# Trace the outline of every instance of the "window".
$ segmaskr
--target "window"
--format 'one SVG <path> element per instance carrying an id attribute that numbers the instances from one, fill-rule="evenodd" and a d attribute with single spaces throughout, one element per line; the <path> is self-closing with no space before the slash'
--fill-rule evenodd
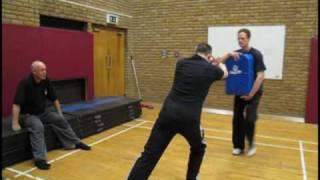
<path id="1" fill-rule="evenodd" d="M 45 27 L 49 27 L 67 29 L 83 31 L 87 31 L 87 23 L 82 21 L 66 19 L 62 18 L 48 16 L 44 15 L 40 15 L 40 26 Z"/>

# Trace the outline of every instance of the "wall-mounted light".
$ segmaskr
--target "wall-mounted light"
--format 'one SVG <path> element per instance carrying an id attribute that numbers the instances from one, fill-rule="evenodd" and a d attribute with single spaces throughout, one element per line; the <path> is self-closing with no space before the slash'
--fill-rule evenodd
<path id="1" fill-rule="evenodd" d="M 106 22 L 109 24 L 118 25 L 119 21 L 119 16 L 117 15 L 111 14 L 107 14 L 106 17 Z"/>

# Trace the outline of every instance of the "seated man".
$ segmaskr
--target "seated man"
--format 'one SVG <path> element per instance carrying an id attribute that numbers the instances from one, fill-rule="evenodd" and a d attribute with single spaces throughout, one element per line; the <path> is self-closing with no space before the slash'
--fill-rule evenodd
<path id="1" fill-rule="evenodd" d="M 12 127 L 15 132 L 21 129 L 20 124 L 27 129 L 30 134 L 30 138 L 33 156 L 35 160 L 35 165 L 40 169 L 49 169 L 50 167 L 46 160 L 47 151 L 45 142 L 44 129 L 44 124 L 50 124 L 65 149 L 74 149 L 79 148 L 85 150 L 89 150 L 92 148 L 81 142 L 72 129 L 68 122 L 65 120 L 58 100 L 53 85 L 47 77 L 46 66 L 42 61 L 34 61 L 31 66 L 32 73 L 26 78 L 21 81 L 18 86 L 14 100 L 12 114 L 13 112 L 13 118 Z M 47 98 L 52 101 L 57 112 L 50 112 L 45 110 Z"/>

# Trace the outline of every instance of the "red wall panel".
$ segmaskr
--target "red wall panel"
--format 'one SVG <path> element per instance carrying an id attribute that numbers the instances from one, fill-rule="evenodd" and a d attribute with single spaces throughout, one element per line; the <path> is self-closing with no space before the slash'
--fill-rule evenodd
<path id="1" fill-rule="evenodd" d="M 317 123 L 318 121 L 318 36 L 316 36 L 312 38 L 311 43 L 311 55 L 309 71 L 309 86 L 307 100 L 306 108 L 305 121 L 308 123 Z"/>
<path id="2" fill-rule="evenodd" d="M 17 25 L 2 24 L 2 43 L 3 47 L 2 62 L 2 89 L 2 107 L 3 115 L 5 116 L 10 114 L 14 95 L 19 81 L 30 73 L 30 66 L 31 62 L 37 59 L 42 60 L 47 66 L 48 76 L 52 79 L 61 79 L 86 78 L 86 93 L 87 99 L 91 99 L 93 96 L 93 38 L 92 34 L 86 32 L 38 27 L 32 27 Z"/>

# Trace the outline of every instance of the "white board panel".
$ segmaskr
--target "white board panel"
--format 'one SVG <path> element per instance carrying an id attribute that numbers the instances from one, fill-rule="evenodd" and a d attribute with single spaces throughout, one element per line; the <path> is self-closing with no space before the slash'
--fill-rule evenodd
<path id="1" fill-rule="evenodd" d="M 272 26 L 213 26 L 208 28 L 208 42 L 212 47 L 214 56 L 222 56 L 225 52 L 233 51 L 240 48 L 237 41 L 237 34 L 238 30 L 242 28 L 248 28 L 251 32 L 250 46 L 254 47 L 259 50 L 260 50 L 263 55 L 265 66 L 266 64 L 267 69 L 265 72 L 265 79 L 282 79 L 282 75 L 284 58 L 285 36 L 285 25 L 274 25 Z"/>

